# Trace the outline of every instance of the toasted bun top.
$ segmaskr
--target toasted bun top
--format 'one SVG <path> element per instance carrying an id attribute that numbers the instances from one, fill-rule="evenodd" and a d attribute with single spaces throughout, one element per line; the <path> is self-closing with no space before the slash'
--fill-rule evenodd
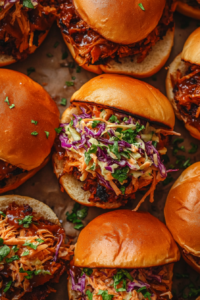
<path id="1" fill-rule="evenodd" d="M 148 213 L 135 212 L 128 210 L 117 210 L 99 216 L 90 222 L 81 232 L 78 239 L 75 250 L 74 262 L 76 266 L 88 267 L 129 268 L 135 268 L 155 266 L 171 263 L 178 260 L 180 256 L 178 248 L 169 232 L 164 224 L 160 222 L 157 218 Z"/>
<path id="2" fill-rule="evenodd" d="M 43 218 L 55 224 L 60 225 L 60 223 L 56 215 L 52 210 L 50 207 L 45 204 L 44 203 L 32 198 L 23 196 L 13 195 L 8 195 L 6 196 L 0 196 L 0 210 L 3 211 L 11 204 L 14 202 L 20 206 L 29 204 L 28 205 L 34 210 L 32 211 L 36 213 L 36 216 Z"/>
<path id="3" fill-rule="evenodd" d="M 181 247 L 185 249 L 189 252 L 195 255 L 200 255 L 200 162 L 199 162 L 192 165 L 184 171 L 181 175 L 176 181 L 172 187 L 168 195 L 164 211 L 165 215 L 166 223 L 174 238 Z"/>
<path id="4" fill-rule="evenodd" d="M 184 45 L 181 57 L 182 59 L 182 60 L 190 62 L 190 63 L 200 65 L 200 50 L 199 52 L 200 46 L 200 27 L 199 27 L 189 36 Z"/>
<path id="5" fill-rule="evenodd" d="M 119 111 L 125 112 L 138 117 L 157 123 L 162 127 L 173 129 L 175 122 L 175 117 L 173 109 L 168 99 L 158 90 L 152 86 L 144 82 L 125 76 L 109 74 L 104 74 L 93 78 L 81 87 L 78 91 L 74 93 L 71 99 L 71 103 L 80 102 L 86 102 L 113 108 Z"/>
<path id="6" fill-rule="evenodd" d="M 129 44 L 137 42 L 145 38 L 157 25 L 162 15 L 165 6 L 166 0 L 143 0 L 142 4 L 145 10 L 140 7 L 141 3 L 141 0 L 126 0 L 122 1 L 108 0 L 72 0 L 78 13 L 87 24 L 96 31 L 107 39 L 113 42 L 123 44 Z"/>
<path id="7" fill-rule="evenodd" d="M 0 72 L 0 124 L 0 159 L 18 167 L 28 170 L 38 167 L 50 153 L 56 134 L 55 129 L 59 124 L 59 112 L 55 103 L 44 89 L 38 84 L 23 74 L 11 70 L 1 69 Z M 7 96 L 10 104 L 15 104 L 14 108 L 10 109 L 8 103 L 4 102 Z M 35 131 L 39 134 L 36 136 L 30 134 Z M 37 121 L 37 125 L 31 123 L 32 120 Z M 49 132 L 49 137 L 47 138 L 45 131 Z"/>

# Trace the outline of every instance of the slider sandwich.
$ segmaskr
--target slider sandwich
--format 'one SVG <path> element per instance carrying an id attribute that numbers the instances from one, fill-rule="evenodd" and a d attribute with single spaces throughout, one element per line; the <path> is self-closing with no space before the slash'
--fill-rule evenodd
<path id="1" fill-rule="evenodd" d="M 168 172 L 163 164 L 162 155 L 166 154 L 169 136 L 175 134 L 173 130 L 175 118 L 171 104 L 163 94 L 153 87 L 145 83 L 126 76 L 104 74 L 94 78 L 82 86 L 71 98 L 71 106 L 63 113 L 58 136 L 55 143 L 55 151 L 53 155 L 54 171 L 61 185 L 73 200 L 87 206 L 96 206 L 104 208 L 116 208 L 127 203 L 128 199 L 134 199 L 136 191 L 151 185 L 141 202 L 148 194 L 153 202 L 153 193 L 157 183 L 165 179 Z"/>
<path id="2" fill-rule="evenodd" d="M 74 257 L 70 264 L 70 275 L 68 285 L 69 300 L 81 299 L 92 300 L 113 300 L 128 299 L 141 300 L 172 299 L 171 291 L 174 263 L 180 259 L 180 254 L 177 246 L 166 226 L 157 219 L 148 213 L 135 212 L 127 210 L 119 210 L 104 214 L 96 218 L 87 225 L 81 232 L 78 238 L 74 253 Z"/>
<path id="3" fill-rule="evenodd" d="M 182 14 L 189 17 L 200 20 L 200 0 L 178 0 L 177 3 L 176 10 Z"/>
<path id="4" fill-rule="evenodd" d="M 179 245 L 181 249 L 181 253 L 185 261 L 191 266 L 198 272 L 200 273 L 200 221 L 199 223 L 200 215 L 200 203 L 199 199 L 200 181 L 200 162 L 197 162 L 186 169 L 176 181 L 172 187 L 168 195 L 164 211 L 166 223 L 175 240 Z"/>
<path id="5" fill-rule="evenodd" d="M 55 128 L 59 126 L 59 112 L 55 103 L 44 89 L 40 85 L 21 73 L 4 69 L 0 69 L 0 129 L 0 194 L 16 188 L 30 178 L 48 162 L 50 153 L 56 136 Z"/>
<path id="6" fill-rule="evenodd" d="M 72 247 L 65 244 L 66 235 L 56 215 L 48 206 L 43 203 L 31 198 L 13 195 L 0 197 L 0 274 L 1 284 L 0 289 L 1 299 L 8 300 L 26 300 L 45 299 L 50 293 L 55 291 L 52 287 L 52 283 L 58 282 L 60 277 L 66 269 L 68 263 L 71 255 L 73 254 Z"/>
<path id="7" fill-rule="evenodd" d="M 173 106 L 175 111 L 176 116 L 185 123 L 185 127 L 195 139 L 200 139 L 200 49 L 200 27 L 191 34 L 185 43 L 183 50 L 174 60 L 171 64 L 169 68 L 166 80 L 166 89 L 167 95 Z"/>
<path id="8" fill-rule="evenodd" d="M 85 69 L 98 74 L 104 73 L 116 73 L 125 74 L 140 78 L 148 77 L 159 71 L 166 62 L 170 54 L 173 45 L 174 33 L 174 27 L 173 14 L 174 6 L 172 0 L 139 0 L 133 1 L 129 0 L 121 1 L 105 0 L 107 1 L 85 0 L 66 0 L 61 2 L 57 12 L 57 23 L 61 30 L 64 40 L 77 63 Z"/>
<path id="9" fill-rule="evenodd" d="M 53 13 L 55 9 L 51 5 L 52 1 L 47 2 L 43 0 L 18 0 L 0 0 L 0 66 L 5 66 L 20 60 L 26 59 L 29 54 L 34 52 L 40 45 L 45 38 L 55 19 Z"/>

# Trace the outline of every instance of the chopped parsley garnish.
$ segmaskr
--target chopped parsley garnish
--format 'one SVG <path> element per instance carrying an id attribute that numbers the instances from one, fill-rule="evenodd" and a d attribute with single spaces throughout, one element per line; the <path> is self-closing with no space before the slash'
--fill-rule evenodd
<path id="1" fill-rule="evenodd" d="M 115 170 L 113 174 L 112 172 L 112 176 L 121 183 L 125 180 L 126 180 L 128 176 L 129 168 L 127 167 L 123 167 L 125 168 L 117 169 Z"/>
<path id="2" fill-rule="evenodd" d="M 7 96 L 4 101 L 5 102 L 9 105 L 10 105 L 9 98 Z"/>
<path id="3" fill-rule="evenodd" d="M 29 280 L 30 279 L 32 279 L 33 275 L 37 275 L 41 274 L 46 275 L 53 275 L 49 272 L 51 271 L 41 270 L 37 270 L 33 271 L 25 270 L 22 268 L 20 268 L 19 271 L 21 273 L 27 273 L 28 275 L 24 277 Z"/>
<path id="4" fill-rule="evenodd" d="M 142 3 L 139 3 L 138 5 L 144 12 L 145 10 L 145 9 Z"/>
<path id="5" fill-rule="evenodd" d="M 92 128 L 94 128 L 102 121 L 96 120 L 92 122 Z"/>
<path id="6" fill-rule="evenodd" d="M 60 105 L 65 106 L 66 106 L 67 102 L 67 99 L 66 98 L 62 98 L 60 104 Z"/>
<path id="7" fill-rule="evenodd" d="M 2 262 L 5 257 L 10 253 L 10 248 L 6 245 L 4 245 L 4 246 L 0 248 L 0 262 Z"/>
<path id="8" fill-rule="evenodd" d="M 85 207 L 81 209 L 81 205 L 79 203 L 75 203 L 75 204 L 72 210 L 72 213 L 66 212 L 67 220 L 68 221 L 73 223 L 74 224 L 75 224 L 74 228 L 78 230 L 85 226 L 84 225 L 81 220 L 82 220 L 87 216 L 88 212 L 88 207 Z"/>
<path id="9" fill-rule="evenodd" d="M 45 131 L 45 133 L 47 138 L 47 140 L 50 134 L 48 131 Z"/>
<path id="10" fill-rule="evenodd" d="M 89 300 L 92 300 L 93 298 L 93 294 L 89 291 L 91 290 L 86 290 L 86 295 L 88 296 Z"/>
<path id="11" fill-rule="evenodd" d="M 35 250 L 36 250 L 38 246 L 40 243 L 36 245 L 28 241 L 26 241 L 23 245 L 23 246 L 27 246 Z"/>
<path id="12" fill-rule="evenodd" d="M 84 153 L 85 158 L 85 162 L 87 166 L 88 165 L 91 159 L 92 159 L 90 155 L 90 154 L 95 153 L 96 155 L 97 150 L 97 146 L 96 145 L 92 145 L 88 151 Z"/>
<path id="13" fill-rule="evenodd" d="M 25 218 L 23 219 L 18 219 L 18 221 L 19 225 L 23 225 L 24 228 L 29 228 L 29 227 L 32 223 L 33 216 L 25 216 Z"/>
<path id="14" fill-rule="evenodd" d="M 121 186 L 120 189 L 122 193 L 123 196 L 125 193 L 126 187 L 125 186 Z"/>
<path id="15" fill-rule="evenodd" d="M 44 240 L 43 240 L 39 238 L 35 240 L 40 244 L 44 242 Z"/>
<path id="16" fill-rule="evenodd" d="M 53 275 L 49 272 L 51 271 L 41 270 L 36 270 L 35 272 L 34 270 L 34 275 L 40 275 L 38 274 L 47 275 Z"/>
<path id="17" fill-rule="evenodd" d="M 69 87 L 74 86 L 74 82 L 70 81 L 66 81 L 65 83 L 67 87 Z"/>
<path id="18" fill-rule="evenodd" d="M 0 210 L 0 215 L 2 215 L 5 219 L 6 215 L 6 214 L 1 211 Z"/>
<path id="19" fill-rule="evenodd" d="M 31 1 L 32 0 L 23 0 L 23 6 L 28 8 L 33 9 L 34 7 Z"/>
<path id="20" fill-rule="evenodd" d="M 56 42 L 55 42 L 53 47 L 56 48 L 58 47 L 59 43 L 57 40 Z"/>
<path id="21" fill-rule="evenodd" d="M 35 68 L 33 67 L 29 67 L 27 70 L 27 73 L 28 77 L 31 73 L 35 72 Z"/>
<path id="22" fill-rule="evenodd" d="M 66 59 L 68 56 L 68 52 L 66 50 L 62 55 L 62 60 Z"/>
<path id="23" fill-rule="evenodd" d="M 6 263 L 10 263 L 16 260 L 19 260 L 19 256 L 17 255 L 15 255 L 10 258 L 6 258 Z"/>
<path id="24" fill-rule="evenodd" d="M 112 152 L 117 158 L 118 159 L 122 158 L 121 157 L 120 153 L 119 155 L 119 150 L 118 143 L 116 140 L 113 145 L 108 145 L 110 152 Z"/>
<path id="25" fill-rule="evenodd" d="M 71 79 L 74 80 L 77 78 L 74 76 L 72 76 Z"/>
<path id="26" fill-rule="evenodd" d="M 175 277 L 178 279 L 185 278 L 189 278 L 189 274 L 177 273 L 175 273 Z"/>
<path id="27" fill-rule="evenodd" d="M 142 287 L 137 290 L 138 294 L 140 292 L 143 294 L 144 298 L 149 298 L 147 299 L 151 300 L 151 293 L 149 292 L 148 291 L 146 287 Z"/>
<path id="28" fill-rule="evenodd" d="M 79 66 L 77 66 L 76 71 L 76 73 L 80 73 L 81 71 L 81 67 Z"/>
<path id="29" fill-rule="evenodd" d="M 62 131 L 62 127 L 58 127 L 60 128 L 55 128 L 56 133 L 58 133 L 58 134 Z"/>
<path id="30" fill-rule="evenodd" d="M 82 272 L 81 274 L 85 273 L 87 276 L 91 276 L 93 272 L 93 269 L 89 268 L 84 268 L 83 267 Z"/>
<path id="31" fill-rule="evenodd" d="M 36 136 L 38 135 L 38 132 L 35 131 L 31 133 L 31 135 Z"/>
<path id="32" fill-rule="evenodd" d="M 71 126 L 73 126 L 73 120 L 71 120 L 69 124 Z"/>
<path id="33" fill-rule="evenodd" d="M 6 284 L 5 290 L 4 288 L 3 292 L 5 293 L 9 290 L 12 284 L 12 280 L 10 281 Z"/>
<path id="34" fill-rule="evenodd" d="M 15 253 L 16 252 L 20 249 L 15 245 L 12 247 L 12 249 Z"/>
<path id="35" fill-rule="evenodd" d="M 47 53 L 46 56 L 50 58 L 54 57 L 53 56 L 53 54 L 49 53 Z"/>
<path id="36" fill-rule="evenodd" d="M 29 250 L 25 250 L 22 254 L 21 256 L 23 256 L 21 257 L 25 256 L 29 255 L 30 251 Z"/>
<path id="37" fill-rule="evenodd" d="M 114 295 L 112 295 L 108 294 L 108 291 L 107 290 L 103 291 L 105 290 L 99 290 L 98 294 L 96 295 L 101 295 L 103 300 L 112 300 L 112 299 Z"/>
<path id="38" fill-rule="evenodd" d="M 170 175 L 172 174 L 167 174 L 167 175 L 166 179 L 162 182 L 163 186 L 165 186 L 172 182 L 174 180 L 172 176 Z"/>
<path id="39" fill-rule="evenodd" d="M 114 287 L 117 292 L 127 291 L 126 290 L 126 278 L 131 279 L 129 280 L 133 281 L 133 278 L 128 271 L 121 269 L 123 270 L 120 270 L 115 274 L 113 278 L 114 282 Z M 121 288 L 117 288 L 117 285 L 121 282 L 123 282 L 123 286 Z"/>
<path id="40" fill-rule="evenodd" d="M 37 125 L 38 123 L 38 121 L 32 120 L 31 119 L 31 123 Z"/>
<path id="41" fill-rule="evenodd" d="M 4 242 L 3 238 L 0 238 L 0 246 L 3 246 Z"/>
<path id="42" fill-rule="evenodd" d="M 11 109 L 15 107 L 15 104 L 12 104 L 8 107 Z"/>
<path id="43" fill-rule="evenodd" d="M 198 149 L 198 145 L 193 143 L 191 143 L 192 148 L 187 152 L 191 154 L 192 154 L 196 153 Z"/>
<path id="44" fill-rule="evenodd" d="M 115 115 L 113 115 L 109 118 L 109 122 L 114 123 L 120 124 L 118 123 L 120 123 L 118 119 Z"/>

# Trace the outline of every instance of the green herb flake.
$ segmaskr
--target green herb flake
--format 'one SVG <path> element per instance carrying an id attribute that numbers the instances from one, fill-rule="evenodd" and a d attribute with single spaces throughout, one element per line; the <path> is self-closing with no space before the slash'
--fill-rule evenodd
<path id="1" fill-rule="evenodd" d="M 19 256 L 17 255 L 15 255 L 10 258 L 6 258 L 6 263 L 10 263 L 14 261 L 19 260 Z"/>
<path id="2" fill-rule="evenodd" d="M 10 248 L 6 245 L 4 245 L 4 246 L 0 248 L 0 262 L 2 262 L 5 257 L 10 253 Z"/>
<path id="3" fill-rule="evenodd" d="M 74 76 L 72 76 L 71 79 L 74 80 L 77 78 Z"/>
<path id="4" fill-rule="evenodd" d="M 0 215 L 2 215 L 5 219 L 6 215 L 6 214 L 1 211 L 0 210 Z"/>
<path id="5" fill-rule="evenodd" d="M 91 158 L 90 154 L 95 153 L 96 155 L 97 150 L 97 146 L 96 145 L 92 145 L 88 151 L 84 153 L 85 159 L 85 163 L 88 165 L 91 159 Z"/>
<path id="6" fill-rule="evenodd" d="M 108 121 L 112 123 L 115 123 L 119 124 L 120 122 L 116 116 L 114 115 L 112 115 L 109 119 Z"/>
<path id="7" fill-rule="evenodd" d="M 41 244 L 45 241 L 39 238 L 35 240 L 40 244 Z"/>
<path id="8" fill-rule="evenodd" d="M 74 82 L 70 81 L 66 81 L 65 83 L 67 87 L 69 87 L 74 86 Z"/>
<path id="9" fill-rule="evenodd" d="M 37 247 L 39 244 L 36 245 L 30 242 L 31 241 L 26 241 L 23 245 L 23 246 L 27 246 L 35 250 L 37 249 Z"/>
<path id="10" fill-rule="evenodd" d="M 6 284 L 5 290 L 4 288 L 3 292 L 5 293 L 9 290 L 12 284 L 12 280 L 10 281 Z"/>
<path id="11" fill-rule="evenodd" d="M 48 140 L 50 133 L 48 131 L 45 131 L 46 137 Z"/>
<path id="12" fill-rule="evenodd" d="M 74 228 L 78 230 L 84 227 L 84 226 L 81 220 L 85 218 L 86 217 L 88 212 L 88 208 L 84 207 L 85 208 L 81 209 L 81 205 L 79 203 L 75 203 L 75 204 L 72 210 L 72 213 L 66 212 L 67 220 L 68 221 L 73 223 L 74 224 L 75 224 Z"/>
<path id="13" fill-rule="evenodd" d="M 178 279 L 185 278 L 189 278 L 189 274 L 177 273 L 175 273 L 175 277 Z"/>
<path id="14" fill-rule="evenodd" d="M 22 254 L 21 256 L 23 256 L 21 257 L 25 256 L 29 255 L 30 251 L 29 250 L 25 250 Z"/>
<path id="15" fill-rule="evenodd" d="M 102 121 L 96 120 L 92 122 L 92 128 L 94 128 Z"/>
<path id="16" fill-rule="evenodd" d="M 121 183 L 125 180 L 126 180 L 128 176 L 129 168 L 127 167 L 123 167 L 125 168 L 117 169 L 115 170 L 113 174 L 112 172 L 112 176 Z"/>
<path id="17" fill-rule="evenodd" d="M 82 224 L 77 224 L 74 226 L 75 227 L 73 228 L 78 230 L 84 227 L 84 225 Z"/>
<path id="18" fill-rule="evenodd" d="M 120 189 L 122 193 L 123 196 L 125 193 L 126 187 L 125 186 L 121 186 Z"/>
<path id="19" fill-rule="evenodd" d="M 11 109 L 15 107 L 15 104 L 12 104 L 8 107 Z"/>
<path id="20" fill-rule="evenodd" d="M 151 300 L 151 293 L 149 292 L 148 291 L 146 287 L 141 287 L 143 288 L 139 288 L 137 291 L 138 293 L 141 292 L 143 294 L 144 298 L 149 298 L 147 299 Z"/>
<path id="21" fill-rule="evenodd" d="M 38 132 L 35 131 L 31 133 L 31 135 L 36 136 L 38 135 Z"/>
<path id="22" fill-rule="evenodd" d="M 82 271 L 83 274 L 84 272 L 87 276 L 91 276 L 93 272 L 93 269 L 89 268 L 83 268 Z"/>
<path id="23" fill-rule="evenodd" d="M 62 98 L 60 104 L 60 105 L 65 106 L 66 106 L 67 102 L 67 99 L 66 98 Z"/>
<path id="24" fill-rule="evenodd" d="M 29 227 L 32 223 L 33 216 L 25 216 L 25 218 L 23 219 L 18 219 L 18 223 L 19 225 L 23 225 L 24 228 L 29 228 Z"/>
<path id="25" fill-rule="evenodd" d="M 7 96 L 4 101 L 5 102 L 10 106 L 9 98 Z"/>
<path id="26" fill-rule="evenodd" d="M 192 146 L 190 150 L 189 149 L 188 153 L 192 154 L 196 153 L 198 149 L 198 145 L 193 143 L 191 143 L 191 147 Z"/>
<path id="27" fill-rule="evenodd" d="M 79 66 L 77 66 L 76 71 L 76 73 L 80 73 L 81 71 L 81 67 Z"/>
<path id="28" fill-rule="evenodd" d="M 3 238 L 0 238 L 0 246 L 3 246 L 4 242 Z"/>
<path id="29" fill-rule="evenodd" d="M 93 298 L 93 294 L 89 291 L 91 290 L 86 290 L 86 295 L 87 295 L 89 300 L 92 300 Z"/>
<path id="30" fill-rule="evenodd" d="M 57 41 L 55 42 L 53 47 L 56 48 L 57 48 L 60 43 Z"/>
<path id="31" fill-rule="evenodd" d="M 84 207 L 84 208 L 77 211 L 77 217 L 81 219 L 83 219 L 87 216 L 88 212 L 88 207 Z"/>
<path id="32" fill-rule="evenodd" d="M 68 67 L 72 69 L 75 68 L 75 62 L 73 61 L 68 63 Z"/>
<path id="33" fill-rule="evenodd" d="M 165 180 L 163 181 L 162 182 L 163 186 L 165 186 L 172 182 L 174 180 L 172 176 L 170 175 L 172 174 L 167 174 L 167 176 Z"/>
<path id="34" fill-rule="evenodd" d="M 31 1 L 32 0 L 23 0 L 23 6 L 31 9 L 34 9 L 34 7 Z"/>
<path id="35" fill-rule="evenodd" d="M 32 120 L 31 119 L 31 123 L 37 125 L 38 123 L 38 121 Z"/>
<path id="36" fill-rule="evenodd" d="M 12 250 L 16 253 L 19 249 L 15 244 L 12 248 Z"/>
<path id="37" fill-rule="evenodd" d="M 139 3 L 138 5 L 141 9 L 141 10 L 145 11 L 145 9 L 142 3 Z"/>
<path id="38" fill-rule="evenodd" d="M 68 56 L 68 52 L 66 50 L 62 55 L 62 60 L 66 59 Z"/>
<path id="39" fill-rule="evenodd" d="M 55 128 L 56 133 L 58 134 L 62 131 L 62 127 L 58 127 L 60 128 Z"/>
<path id="40" fill-rule="evenodd" d="M 112 300 L 112 299 L 114 295 L 112 295 L 108 294 L 108 291 L 106 290 L 99 290 L 98 294 L 96 295 L 101 295 L 103 300 Z"/>
<path id="41" fill-rule="evenodd" d="M 29 67 L 27 70 L 27 73 L 28 77 L 31 73 L 35 72 L 35 68 L 33 67 Z"/>

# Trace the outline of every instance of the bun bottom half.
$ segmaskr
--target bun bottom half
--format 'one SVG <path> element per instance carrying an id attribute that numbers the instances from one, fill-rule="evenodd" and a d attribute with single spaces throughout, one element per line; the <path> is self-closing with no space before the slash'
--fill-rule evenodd
<path id="1" fill-rule="evenodd" d="M 193 7 L 187 4 L 180 1 L 179 1 L 176 7 L 176 10 L 180 13 L 186 16 L 196 19 L 200 20 L 200 9 L 196 7 Z"/>
<path id="2" fill-rule="evenodd" d="M 184 61 L 181 60 L 181 52 L 174 60 L 170 65 L 167 75 L 166 80 L 166 90 L 167 96 L 171 103 L 174 109 L 176 115 L 178 119 L 183 121 L 185 124 L 185 128 L 190 132 L 191 136 L 199 140 L 200 140 L 200 134 L 199 130 L 189 124 L 187 118 L 180 114 L 174 98 L 173 88 L 171 79 L 171 75 L 176 75 L 176 73 L 178 69 L 183 73 L 187 70 L 188 66 L 187 65 Z"/>
<path id="3" fill-rule="evenodd" d="M 15 60 L 13 56 L 8 55 L 0 54 L 0 67 L 4 67 L 6 66 L 14 63 L 18 61 L 16 60 Z M 29 48 L 29 54 L 30 54 L 34 53 L 36 49 L 40 46 L 46 37 L 49 31 L 49 30 L 45 32 L 39 39 L 38 46 L 33 45 L 33 46 Z"/>
<path id="4" fill-rule="evenodd" d="M 43 162 L 40 166 L 30 171 L 16 175 L 6 180 L 6 186 L 2 188 L 0 188 L 0 194 L 4 193 L 11 190 L 15 189 L 21 185 L 26 181 L 33 176 L 41 169 L 45 166 L 50 159 L 50 156 L 48 156 Z"/>
<path id="5" fill-rule="evenodd" d="M 122 74 L 132 76 L 138 78 L 144 78 L 152 76 L 156 73 L 164 66 L 168 59 L 174 42 L 174 30 L 169 30 L 164 38 L 156 43 L 153 47 L 151 51 L 147 56 L 141 63 L 137 63 L 137 57 L 132 58 L 130 57 L 126 57 L 119 60 L 120 64 L 112 59 L 107 65 L 91 65 L 83 64 L 83 59 L 79 56 L 75 56 L 75 51 L 72 45 L 68 43 L 66 38 L 64 34 L 62 34 L 65 42 L 69 49 L 71 53 L 76 62 L 82 67 L 88 71 L 98 74 L 107 73 L 111 73 Z"/>

